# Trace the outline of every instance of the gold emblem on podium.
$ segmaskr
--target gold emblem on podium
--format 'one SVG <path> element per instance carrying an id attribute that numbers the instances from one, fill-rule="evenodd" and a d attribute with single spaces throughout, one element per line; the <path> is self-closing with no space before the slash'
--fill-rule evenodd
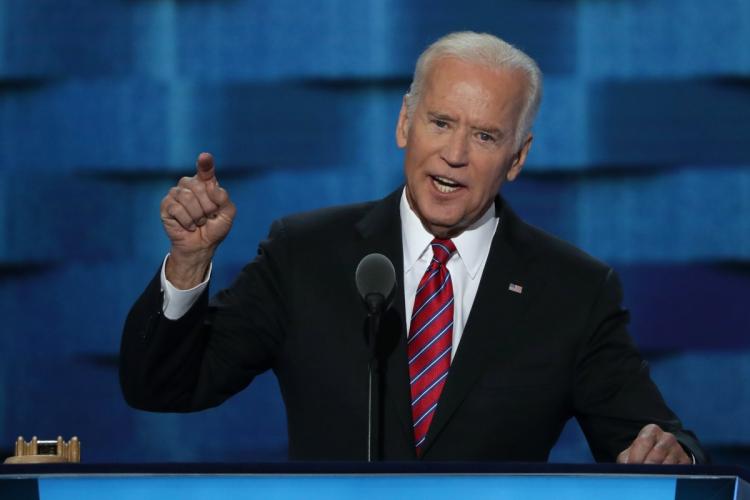
<path id="1" fill-rule="evenodd" d="M 80 442 L 76 436 L 72 437 L 67 443 L 59 435 L 57 440 L 40 440 L 35 436 L 28 442 L 24 441 L 23 437 L 19 436 L 16 441 L 15 446 L 15 456 L 10 457 L 5 460 L 4 464 L 28 464 L 51 463 L 76 463 L 80 462 Z"/>

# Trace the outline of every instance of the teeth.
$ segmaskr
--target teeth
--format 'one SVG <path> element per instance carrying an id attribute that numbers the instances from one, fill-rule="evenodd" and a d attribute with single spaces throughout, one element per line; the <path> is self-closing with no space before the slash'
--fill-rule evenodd
<path id="1" fill-rule="evenodd" d="M 450 193 L 459 189 L 459 185 L 453 181 L 439 176 L 433 176 L 433 182 L 434 186 L 442 193 Z"/>
<path id="2" fill-rule="evenodd" d="M 434 178 L 440 182 L 440 183 L 448 185 L 452 187 L 458 186 L 458 183 L 447 178 L 446 178 L 439 176 L 434 176 Z"/>

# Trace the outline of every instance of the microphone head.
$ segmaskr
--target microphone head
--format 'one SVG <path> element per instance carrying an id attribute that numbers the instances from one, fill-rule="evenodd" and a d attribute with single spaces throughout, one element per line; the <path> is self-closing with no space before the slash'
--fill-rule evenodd
<path id="1" fill-rule="evenodd" d="M 395 269 L 389 258 L 384 255 L 377 253 L 373 253 L 364 257 L 360 262 L 357 267 L 355 275 L 356 285 L 362 299 L 368 302 L 368 297 L 374 294 L 382 296 L 386 308 L 390 305 L 396 286 L 396 276 Z"/>

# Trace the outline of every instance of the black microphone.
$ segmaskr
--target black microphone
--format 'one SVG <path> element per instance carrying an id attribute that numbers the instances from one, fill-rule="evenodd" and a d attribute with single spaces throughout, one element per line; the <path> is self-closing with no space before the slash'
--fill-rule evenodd
<path id="1" fill-rule="evenodd" d="M 355 277 L 357 287 L 360 294 L 365 303 L 370 314 L 381 314 L 391 306 L 396 286 L 396 278 L 395 269 L 389 258 L 379 253 L 373 253 L 364 257 L 357 266 Z"/>
<path id="2" fill-rule="evenodd" d="M 383 254 L 373 253 L 364 257 L 358 265 L 355 274 L 356 286 L 368 310 L 367 323 L 367 341 L 369 345 L 370 357 L 368 369 L 369 374 L 368 389 L 368 426 L 367 462 L 379 461 L 383 459 L 384 449 L 382 432 L 383 420 L 382 362 L 378 353 L 382 340 L 377 341 L 381 316 L 391 305 L 396 287 L 396 276 L 395 269 L 391 261 Z"/>

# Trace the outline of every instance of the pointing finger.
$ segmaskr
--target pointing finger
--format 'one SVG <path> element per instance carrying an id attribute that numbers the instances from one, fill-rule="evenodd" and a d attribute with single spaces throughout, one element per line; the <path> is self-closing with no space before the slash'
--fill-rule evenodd
<path id="1" fill-rule="evenodd" d="M 215 175 L 215 167 L 213 157 L 210 153 L 204 152 L 199 155 L 199 156 L 196 162 L 196 169 L 198 178 L 205 182 L 212 181 L 216 182 Z"/>

